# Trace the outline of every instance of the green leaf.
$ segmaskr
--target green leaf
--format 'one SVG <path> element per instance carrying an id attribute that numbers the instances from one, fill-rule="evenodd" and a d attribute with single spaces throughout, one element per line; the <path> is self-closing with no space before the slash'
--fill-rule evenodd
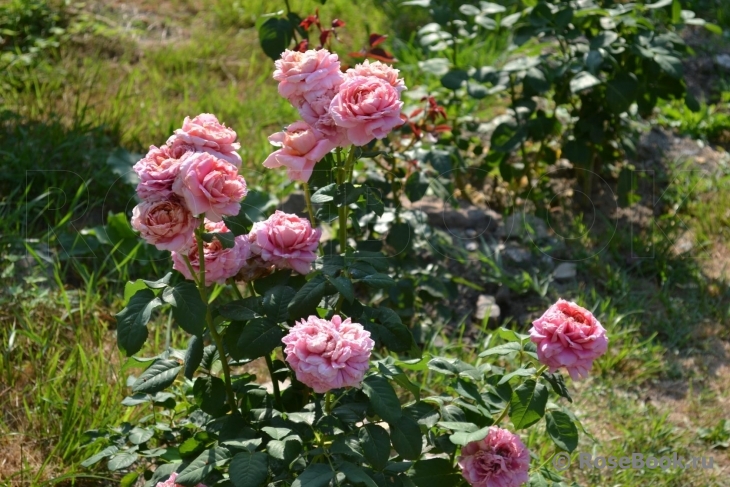
<path id="1" fill-rule="evenodd" d="M 531 68 L 539 66 L 541 62 L 539 57 L 521 57 L 507 63 L 502 67 L 502 71 L 507 73 L 511 72 L 524 71 L 528 70 Z"/>
<path id="2" fill-rule="evenodd" d="M 530 378 L 514 390 L 511 399 L 509 417 L 516 429 L 521 429 L 526 428 L 539 421 L 545 413 L 545 408 L 548 398 L 548 392 L 546 387 Z"/>
<path id="3" fill-rule="evenodd" d="M 560 396 L 566 398 L 569 402 L 573 402 L 566 385 L 563 376 L 559 373 L 555 373 L 543 372 L 542 376 L 550 383 L 554 392 Z"/>
<path id="4" fill-rule="evenodd" d="M 433 459 L 421 460 L 413 464 L 413 469 L 410 478 L 417 487 L 453 487 L 459 484 L 462 479 L 461 475 L 457 473 L 449 460 L 442 458 L 431 458 Z"/>
<path id="5" fill-rule="evenodd" d="M 614 113 L 619 114 L 628 110 L 631 104 L 635 101 L 639 86 L 636 76 L 632 73 L 627 74 L 622 73 L 606 83 L 606 94 L 607 108 Z"/>
<path id="6" fill-rule="evenodd" d="M 537 371 L 533 368 L 520 368 L 516 370 L 503 376 L 497 384 L 500 385 L 506 383 L 514 377 L 530 377 Z"/>
<path id="7" fill-rule="evenodd" d="M 493 30 L 497 29 L 498 25 L 496 21 L 486 15 L 477 15 L 474 19 L 475 23 L 488 30 Z"/>
<path id="8" fill-rule="evenodd" d="M 193 388 L 193 394 L 197 403 L 202 411 L 214 417 L 219 417 L 226 413 L 229 409 L 227 402 L 227 396 L 225 384 L 219 377 L 201 376 L 196 378 Z"/>
<path id="9" fill-rule="evenodd" d="M 389 423 L 396 423 L 402 415 L 402 413 L 399 400 L 393 388 L 387 380 L 379 376 L 372 376 L 366 377 L 363 383 L 363 391 L 370 399 L 370 405 L 376 414 Z"/>
<path id="10" fill-rule="evenodd" d="M 120 449 L 116 446 L 112 445 L 103 449 L 103 450 L 81 462 L 81 467 L 87 468 L 95 464 L 104 458 L 108 457 L 116 453 Z"/>
<path id="11" fill-rule="evenodd" d="M 507 355 L 511 353 L 520 351 L 522 348 L 521 344 L 516 342 L 511 342 L 503 344 L 488 349 L 485 351 L 480 353 L 478 357 L 484 357 L 494 355 Z"/>
<path id="12" fill-rule="evenodd" d="M 307 467 L 295 480 L 292 484 L 292 487 L 327 487 L 336 474 L 329 465 L 323 464 L 312 464 Z"/>
<path id="13" fill-rule="evenodd" d="M 292 36 L 293 27 L 287 19 L 283 18 L 269 18 L 259 27 L 258 31 L 260 44 L 265 54 L 273 60 L 278 60 L 285 49 L 289 46 Z"/>
<path id="14" fill-rule="evenodd" d="M 178 450 L 181 457 L 187 457 L 195 455 L 197 457 L 205 448 L 205 444 L 193 437 L 190 437 L 183 442 L 180 446 Z"/>
<path id="15" fill-rule="evenodd" d="M 289 304 L 288 310 L 292 319 L 298 318 L 312 314 L 320 302 L 325 293 L 326 281 L 325 277 L 321 275 L 316 275 L 307 282 L 297 293 Z"/>
<path id="16" fill-rule="evenodd" d="M 137 461 L 138 457 L 138 453 L 124 452 L 111 458 L 108 462 L 107 467 L 110 471 L 114 471 L 126 468 L 130 466 Z"/>
<path id="17" fill-rule="evenodd" d="M 407 178 L 405 185 L 405 193 L 411 202 L 415 202 L 423 198 L 429 187 L 429 180 L 422 171 L 415 171 Z"/>
<path id="18" fill-rule="evenodd" d="M 375 273 L 377 274 L 370 275 L 363 278 L 361 281 L 375 288 L 380 289 L 386 289 L 394 285 L 395 285 L 395 281 L 389 276 L 385 274 L 379 273 Z"/>
<path id="19" fill-rule="evenodd" d="M 416 460 L 420 457 L 422 449 L 422 437 L 420 428 L 417 422 L 409 416 L 402 415 L 400 419 L 395 423 L 390 424 L 390 435 L 393 446 L 397 453 L 403 458 L 407 460 Z"/>
<path id="20" fill-rule="evenodd" d="M 163 300 L 171 305 L 174 318 L 177 323 L 187 332 L 193 335 L 202 336 L 205 327 L 206 319 L 207 307 L 201 298 L 200 293 L 195 284 L 189 281 L 181 281 L 173 287 L 166 287 L 162 296 Z"/>
<path id="21" fill-rule="evenodd" d="M 228 249 L 235 247 L 235 235 L 230 231 L 228 232 L 220 232 L 204 233 L 201 235 L 204 242 L 209 243 L 213 243 L 213 240 L 218 240 L 223 248 Z"/>
<path id="22" fill-rule="evenodd" d="M 467 16 L 472 16 L 472 17 L 481 13 L 481 10 L 477 7 L 473 5 L 468 4 L 464 4 L 459 7 L 459 12 Z"/>
<path id="23" fill-rule="evenodd" d="M 339 463 L 337 470 L 343 473 L 349 481 L 356 485 L 363 485 L 366 487 L 378 487 L 377 483 L 360 467 L 352 463 L 345 461 Z"/>
<path id="24" fill-rule="evenodd" d="M 189 341 L 184 360 L 184 376 L 189 379 L 192 379 L 195 372 L 202 361 L 204 352 L 204 343 L 203 339 L 195 335 L 192 335 Z"/>
<path id="25" fill-rule="evenodd" d="M 150 429 L 142 428 L 138 427 L 134 427 L 130 432 L 128 436 L 128 440 L 133 444 L 138 445 L 144 443 L 150 439 L 154 435 L 154 431 Z"/>
<path id="26" fill-rule="evenodd" d="M 328 280 L 337 290 L 344 299 L 349 303 L 353 302 L 354 298 L 354 289 L 352 283 L 350 279 L 344 276 L 340 276 L 336 278 L 328 278 Z"/>
<path id="27" fill-rule="evenodd" d="M 467 72 L 463 70 L 459 69 L 452 69 L 444 75 L 441 79 L 441 83 L 445 88 L 453 90 L 458 90 L 468 80 L 469 76 Z"/>
<path id="28" fill-rule="evenodd" d="M 704 28 L 714 34 L 718 35 L 722 35 L 723 33 L 723 28 L 718 25 L 713 23 L 707 22 L 704 24 Z"/>
<path id="29" fill-rule="evenodd" d="M 238 352 L 243 358 L 253 359 L 264 356 L 271 353 L 276 347 L 281 345 L 281 340 L 284 335 L 284 330 L 274 323 L 261 318 L 257 318 L 249 322 L 244 328 L 238 340 L 237 346 Z"/>
<path id="30" fill-rule="evenodd" d="M 663 54 L 655 54 L 654 61 L 659 65 L 661 69 L 669 75 L 675 78 L 680 79 L 683 75 L 683 66 L 681 60 L 675 56 L 671 56 Z"/>
<path id="31" fill-rule="evenodd" d="M 139 279 L 135 281 L 129 281 L 125 284 L 124 293 L 124 304 L 127 305 L 132 296 L 133 296 L 139 291 L 147 288 L 147 287 L 142 279 Z"/>
<path id="32" fill-rule="evenodd" d="M 298 439 L 290 438 L 291 439 L 279 440 L 272 440 L 267 443 L 267 450 L 270 456 L 279 460 L 290 463 L 298 456 L 302 449 L 301 443 Z"/>
<path id="33" fill-rule="evenodd" d="M 570 88 L 572 93 L 578 93 L 598 85 L 602 82 L 596 77 L 590 73 L 586 71 L 581 71 L 572 78 L 570 82 Z"/>
<path id="34" fill-rule="evenodd" d="M 153 394 L 163 390 L 170 386 L 174 381 L 182 366 L 175 360 L 157 360 L 139 376 L 132 386 L 132 392 L 139 393 Z"/>
<path id="35" fill-rule="evenodd" d="M 217 310 L 220 315 L 230 320 L 239 321 L 248 321 L 261 316 L 260 297 L 252 296 L 241 300 L 237 300 L 220 306 Z"/>
<path id="36" fill-rule="evenodd" d="M 192 487 L 202 482 L 209 473 L 217 466 L 225 464 L 230 458 L 230 453 L 226 448 L 216 447 L 205 451 L 183 469 L 176 478 L 175 482 L 183 485 L 187 487 Z"/>
<path id="37" fill-rule="evenodd" d="M 573 139 L 565 143 L 563 147 L 563 153 L 566 158 L 576 165 L 582 167 L 589 167 L 591 160 L 591 150 L 589 145 L 583 140 L 577 140 Z"/>
<path id="38" fill-rule="evenodd" d="M 525 141 L 527 136 L 527 129 L 523 126 L 518 126 L 513 122 L 504 122 L 499 125 L 492 134 L 491 139 L 491 145 L 490 149 L 499 152 L 510 153 L 519 147 L 521 143 Z"/>
<path id="39" fill-rule="evenodd" d="M 128 305 L 120 312 L 116 315 L 117 323 L 117 340 L 119 349 L 123 351 L 128 357 L 140 351 L 147 338 L 148 334 L 147 324 L 150 318 L 152 310 L 162 305 L 162 301 L 149 289 L 142 289 L 134 294 L 130 299 Z"/>
<path id="40" fill-rule="evenodd" d="M 672 4 L 673 0 L 658 0 L 657 2 L 649 4 L 645 4 L 644 7 L 647 9 L 655 9 L 662 8 L 668 6 Z"/>
<path id="41" fill-rule="evenodd" d="M 475 441 L 479 441 L 483 439 L 487 436 L 490 427 L 485 427 L 476 431 L 468 432 L 464 431 L 456 432 L 448 437 L 453 444 L 462 446 Z"/>
<path id="42" fill-rule="evenodd" d="M 380 426 L 373 424 L 367 424 L 359 430 L 359 438 L 363 453 L 367 461 L 374 470 L 383 470 L 387 465 L 390 453 L 390 442 L 388 434 L 386 430 Z"/>
<path id="43" fill-rule="evenodd" d="M 235 455 L 232 460 L 229 469 L 229 475 L 231 481 L 235 487 L 258 487 L 265 483 L 268 477 L 268 458 L 266 454 L 261 452 L 240 452 Z"/>
<path id="44" fill-rule="evenodd" d="M 334 200 L 337 195 L 337 183 L 333 183 L 319 189 L 312 195 L 311 200 L 312 203 L 319 204 L 326 203 Z"/>
<path id="45" fill-rule="evenodd" d="M 266 315 L 271 321 L 277 323 L 286 322 L 288 318 L 288 306 L 296 294 L 293 288 L 286 286 L 276 286 L 265 293 L 263 300 L 263 308 Z"/>
<path id="46" fill-rule="evenodd" d="M 131 487 L 135 485 L 137 480 L 139 477 L 139 472 L 133 471 L 126 474 L 120 481 L 120 487 Z"/>
<path id="47" fill-rule="evenodd" d="M 246 213 L 243 211 L 239 211 L 238 215 L 234 216 L 224 216 L 223 220 L 226 226 L 234 236 L 248 235 L 252 227 L 253 223 Z"/>
<path id="48" fill-rule="evenodd" d="M 577 448 L 578 442 L 578 433 L 577 428 L 568 415 L 560 411 L 551 411 L 546 414 L 546 431 L 555 444 L 564 451 L 572 452 Z"/>

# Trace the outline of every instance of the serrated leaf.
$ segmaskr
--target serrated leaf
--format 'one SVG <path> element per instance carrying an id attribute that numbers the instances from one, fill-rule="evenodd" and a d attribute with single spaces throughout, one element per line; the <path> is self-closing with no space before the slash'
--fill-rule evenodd
<path id="1" fill-rule="evenodd" d="M 327 487 L 336 474 L 329 465 L 323 464 L 312 464 L 307 467 L 295 480 L 292 484 L 292 487 Z"/>
<path id="2" fill-rule="evenodd" d="M 614 113 L 621 113 L 627 111 L 632 103 L 635 101 L 639 85 L 635 75 L 632 73 L 628 74 L 620 74 L 613 79 L 607 82 L 606 87 L 606 100 L 608 109 Z"/>
<path id="3" fill-rule="evenodd" d="M 149 289 L 143 289 L 138 291 L 130 298 L 129 303 L 121 312 L 116 315 L 117 323 L 117 340 L 119 349 L 123 351 L 128 357 L 140 351 L 147 338 L 148 334 L 147 324 L 154 309 L 162 305 L 162 301 Z"/>
<path id="4" fill-rule="evenodd" d="M 577 448 L 578 442 L 578 432 L 576 427 L 568 415 L 560 411 L 551 411 L 546 414 L 546 431 L 555 444 L 564 451 L 572 452 Z"/>
<path id="5" fill-rule="evenodd" d="M 429 187 L 429 180 L 422 171 L 415 171 L 407 179 L 404 187 L 406 195 L 411 202 L 420 201 L 426 193 Z"/>
<path id="6" fill-rule="evenodd" d="M 273 60 L 278 60 L 282 52 L 289 46 L 292 37 L 293 27 L 287 19 L 283 18 L 277 18 L 273 17 L 268 19 L 259 27 L 258 31 L 260 44 L 265 54 Z"/>
<path id="7" fill-rule="evenodd" d="M 218 313 L 225 318 L 236 321 L 247 321 L 259 317 L 261 313 L 259 297 L 253 296 L 247 298 L 230 302 L 218 307 Z"/>
<path id="8" fill-rule="evenodd" d="M 108 461 L 107 468 L 111 471 L 115 471 L 123 469 L 128 467 L 135 463 L 139 457 L 137 453 L 123 452 L 113 457 Z"/>
<path id="9" fill-rule="evenodd" d="M 325 277 L 321 275 L 317 275 L 308 281 L 296 294 L 289 304 L 288 310 L 292 319 L 299 318 L 310 314 L 316 309 L 325 293 L 326 281 Z"/>
<path id="10" fill-rule="evenodd" d="M 420 428 L 417 422 L 409 416 L 403 415 L 397 422 L 390 424 L 390 435 L 393 446 L 397 453 L 403 458 L 407 460 L 415 460 L 420 457 L 422 449 L 422 437 Z"/>
<path id="11" fill-rule="evenodd" d="M 526 428 L 539 421 L 545 413 L 545 408 L 549 394 L 546 387 L 542 384 L 530 378 L 513 391 L 512 397 L 510 403 L 510 408 L 509 417 L 516 429 L 521 429 Z"/>
<path id="12" fill-rule="evenodd" d="M 366 487 L 378 487 L 374 480 L 360 467 L 347 461 L 344 461 L 339 463 L 337 470 L 343 473 L 349 481 L 356 485 L 363 485 Z"/>
<path id="13" fill-rule="evenodd" d="M 544 372 L 543 376 L 551 385 L 554 392 L 560 396 L 566 398 L 569 402 L 573 402 L 566 385 L 564 379 L 562 375 L 558 373 L 552 373 Z"/>
<path id="14" fill-rule="evenodd" d="M 182 367 L 176 360 L 157 360 L 139 376 L 132 386 L 132 391 L 136 393 L 142 393 L 153 394 L 162 391 L 171 385 L 174 381 Z"/>
<path id="15" fill-rule="evenodd" d="M 536 370 L 533 368 L 520 368 L 516 370 L 503 376 L 498 383 L 498 385 L 505 384 L 503 383 L 509 382 L 510 379 L 514 377 L 529 377 L 535 374 Z"/>
<path id="16" fill-rule="evenodd" d="M 449 436 L 450 441 L 454 444 L 463 446 L 471 442 L 483 440 L 487 436 L 490 427 L 486 427 L 472 432 L 460 431 L 453 434 Z"/>
<path id="17" fill-rule="evenodd" d="M 381 470 L 385 468 L 388 462 L 390 451 L 390 442 L 388 434 L 386 430 L 380 426 L 373 424 L 368 424 L 359 429 L 359 438 L 363 453 L 367 461 L 374 470 Z"/>
<path id="18" fill-rule="evenodd" d="M 202 482 L 209 473 L 217 466 L 227 463 L 230 458 L 230 453 L 226 448 L 217 447 L 205 451 L 183 469 L 176 478 L 175 482 L 183 485 L 187 487 L 192 487 Z"/>
<path id="19" fill-rule="evenodd" d="M 321 204 L 329 202 L 334 200 L 337 194 L 337 183 L 332 183 L 317 190 L 311 197 L 311 202 L 317 204 Z"/>
<path id="20" fill-rule="evenodd" d="M 231 481 L 235 487 L 258 487 L 266 482 L 268 475 L 268 458 L 266 454 L 261 452 L 240 452 L 235 455 L 231 462 L 229 470 L 229 476 Z"/>
<path id="21" fill-rule="evenodd" d="M 204 242 L 211 243 L 215 240 L 219 242 L 224 249 L 229 249 L 235 247 L 235 235 L 231 231 L 227 232 L 217 232 L 203 233 L 201 236 Z"/>
<path id="22" fill-rule="evenodd" d="M 114 455 L 119 449 L 116 445 L 112 445 L 103 449 L 103 450 L 81 462 L 80 466 L 87 468 L 95 464 L 104 458 Z"/>
<path id="23" fill-rule="evenodd" d="M 442 458 L 433 458 L 431 459 L 421 460 L 415 463 L 410 477 L 414 484 L 418 487 L 453 487 L 459 484 L 462 480 L 462 476 L 456 472 L 453 466 L 449 460 Z"/>
<path id="24" fill-rule="evenodd" d="M 453 69 L 442 76 L 441 80 L 441 84 L 446 88 L 453 90 L 458 90 L 468 80 L 469 76 L 467 72 L 463 70 L 459 69 Z"/>
<path id="25" fill-rule="evenodd" d="M 267 450 L 270 456 L 276 459 L 281 460 L 287 463 L 291 463 L 299 454 L 302 449 L 301 441 L 294 439 L 286 439 L 284 440 L 272 440 L 267 443 Z"/>
<path id="26" fill-rule="evenodd" d="M 219 417 L 226 413 L 229 409 L 227 402 L 227 395 L 224 381 L 218 377 L 204 376 L 199 376 L 195 381 L 193 388 L 193 394 L 197 403 L 202 411 L 214 417 Z"/>
<path id="27" fill-rule="evenodd" d="M 402 414 L 399 400 L 393 388 L 387 380 L 378 376 L 368 376 L 363 382 L 363 392 L 370 398 L 370 405 L 375 413 L 384 420 L 390 423 L 394 423 L 398 421 Z"/>
<path id="28" fill-rule="evenodd" d="M 181 281 L 173 287 L 167 287 L 163 292 L 162 299 L 171 305 L 174 318 L 180 327 L 189 333 L 201 337 L 205 327 L 207 308 L 200 295 L 200 293 L 195 284 L 189 281 Z"/>
<path id="29" fill-rule="evenodd" d="M 128 436 L 128 440 L 133 444 L 138 445 L 144 443 L 150 439 L 154 435 L 154 431 L 150 429 L 142 428 L 138 427 L 134 427 L 130 432 Z"/>
<path id="30" fill-rule="evenodd" d="M 586 71 L 581 71 L 572 78 L 570 82 L 570 88 L 572 93 L 578 93 L 601 84 L 601 80 L 592 74 Z"/>
<path id="31" fill-rule="evenodd" d="M 263 300 L 263 309 L 267 317 L 274 322 L 279 323 L 287 321 L 288 317 L 288 306 L 296 294 L 293 288 L 286 286 L 276 286 L 265 293 Z"/>
<path id="32" fill-rule="evenodd" d="M 201 363 L 204 355 L 204 343 L 203 339 L 193 334 L 189 340 L 184 360 L 184 376 L 189 379 L 192 379 L 195 372 Z"/>
<path id="33" fill-rule="evenodd" d="M 276 347 L 281 345 L 281 340 L 284 335 L 284 330 L 274 323 L 262 318 L 257 318 L 249 322 L 244 328 L 239 337 L 237 345 L 239 354 L 244 358 L 253 359 L 264 356 L 272 352 Z"/>
<path id="34" fill-rule="evenodd" d="M 328 280 L 337 290 L 340 294 L 347 302 L 351 303 L 354 299 L 354 289 L 352 283 L 350 279 L 344 276 L 340 276 L 336 278 L 329 278 Z"/>
<path id="35" fill-rule="evenodd" d="M 375 288 L 380 289 L 387 288 L 395 285 L 395 281 L 389 276 L 385 274 L 378 273 L 364 277 L 361 281 Z"/>

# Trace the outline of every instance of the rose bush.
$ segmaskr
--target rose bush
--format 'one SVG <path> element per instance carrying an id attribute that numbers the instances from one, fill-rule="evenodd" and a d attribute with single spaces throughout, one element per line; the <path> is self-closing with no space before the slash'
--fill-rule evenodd
<path id="1" fill-rule="evenodd" d="M 337 55 L 322 51 L 285 54 L 275 67 L 280 92 L 296 106 L 318 99 L 318 117 L 338 135 L 335 141 L 305 118 L 271 139 L 283 146 L 265 161 L 267 168 L 287 167 L 289 178 L 300 182 L 305 192 L 308 219 L 278 211 L 256 223 L 241 208 L 248 187 L 235 161 L 236 135 L 210 114 L 188 119 L 162 148 L 154 148 L 135 168 L 140 175 L 139 205 L 133 212 L 133 225 L 149 243 L 172 251 L 173 271 L 156 281 L 138 280 L 126 285 L 126 307 L 117 314 L 117 345 L 129 358 L 125 368 L 136 367 L 143 370 L 127 380 L 132 393 L 122 401 L 127 406 L 151 408 L 153 414 L 137 415 L 139 422 L 87 433 L 98 452 L 83 463 L 86 467 L 106 458 L 109 469 L 126 472 L 123 483 L 130 486 L 142 475 L 147 486 L 271 486 L 318 487 L 338 485 L 444 487 L 462 485 L 507 487 L 560 480 L 560 476 L 530 458 L 527 430 L 543 420 L 556 453 L 577 448 L 579 420 L 564 406 L 571 398 L 558 368 L 564 367 L 575 377 L 587 375 L 593 360 L 606 350 L 605 331 L 591 313 L 561 299 L 535 323 L 531 336 L 500 328 L 490 336 L 473 364 L 446 357 L 424 355 L 400 316 L 409 316 L 388 298 L 398 294 L 397 263 L 408 240 L 392 226 L 383 244 L 370 221 L 398 208 L 397 186 L 387 190 L 356 177 L 358 164 L 381 138 L 400 124 L 401 94 L 406 86 L 394 68 L 369 62 L 341 74 Z M 169 348 L 152 357 L 142 357 L 152 315 L 165 312 L 190 337 L 186 351 Z M 337 237 L 322 242 L 326 223 Z M 266 370 L 268 377 L 256 377 L 254 370 Z"/>

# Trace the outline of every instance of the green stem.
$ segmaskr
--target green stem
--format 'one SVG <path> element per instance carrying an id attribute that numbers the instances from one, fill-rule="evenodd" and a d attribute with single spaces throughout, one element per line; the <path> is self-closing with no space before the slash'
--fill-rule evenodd
<path id="1" fill-rule="evenodd" d="M 247 288 L 250 294 L 250 296 L 256 296 L 255 288 L 254 287 L 253 282 L 248 282 L 247 284 Z"/>
<path id="2" fill-rule="evenodd" d="M 205 232 L 205 225 L 203 220 L 196 231 L 196 236 L 199 258 L 199 266 L 200 272 L 199 277 L 198 288 L 202 300 L 206 306 L 206 323 L 218 351 L 222 366 L 226 391 L 229 405 L 232 413 L 237 410 L 235 396 L 232 387 L 229 366 L 221 338 L 213 322 L 211 310 L 208 301 L 207 289 L 205 283 L 205 264 L 204 243 L 201 235 Z"/>
<path id="3" fill-rule="evenodd" d="M 311 200 L 311 194 L 309 186 L 307 182 L 303 182 L 303 187 L 307 209 L 309 216 L 310 221 L 312 228 L 316 228 L 315 216 Z"/>
<path id="4" fill-rule="evenodd" d="M 325 393 L 325 400 L 326 398 L 325 405 L 325 412 L 329 415 L 331 414 L 332 406 L 332 395 L 329 391 Z"/>
<path id="5" fill-rule="evenodd" d="M 233 279 L 229 279 L 229 283 L 232 287 L 237 298 L 240 300 L 244 299 L 242 294 L 236 283 Z"/>
<path id="6" fill-rule="evenodd" d="M 342 206 L 340 206 L 338 210 L 339 222 L 339 234 L 340 252 L 345 254 L 347 243 L 347 228 L 348 206 L 343 202 Z M 351 176 L 351 169 L 354 163 L 356 146 L 352 144 L 346 160 L 343 166 L 338 167 L 338 184 L 342 185 L 346 182 L 350 182 Z M 338 159 L 341 163 L 341 158 Z"/>
<path id="7" fill-rule="evenodd" d="M 281 411 L 283 411 L 283 407 L 282 402 L 278 381 L 274 375 L 274 368 L 272 360 L 270 355 L 266 353 L 265 358 L 266 362 L 272 382 L 274 394 L 275 402 L 277 407 Z"/>
<path id="8" fill-rule="evenodd" d="M 197 274 L 192 265 L 187 255 L 185 254 L 181 254 L 186 265 L 191 275 L 193 282 L 197 285 L 195 286 L 199 286 L 199 283 L 197 278 Z"/>
<path id="9" fill-rule="evenodd" d="M 509 403 L 500 414 L 493 424 L 496 425 L 498 425 L 504 418 L 506 416 L 510 406 Z"/>
<path id="10" fill-rule="evenodd" d="M 535 378 L 538 379 L 539 379 L 544 371 L 548 369 L 548 367 L 547 365 L 543 365 L 536 371 Z"/>

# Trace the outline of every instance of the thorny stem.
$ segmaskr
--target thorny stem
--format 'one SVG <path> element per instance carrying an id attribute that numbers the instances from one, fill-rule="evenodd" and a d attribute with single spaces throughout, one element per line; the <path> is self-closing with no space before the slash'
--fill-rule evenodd
<path id="1" fill-rule="evenodd" d="M 196 231 L 196 238 L 199 256 L 199 267 L 200 271 L 199 278 L 198 287 L 202 300 L 206 306 L 206 323 L 218 351 L 222 366 L 226 391 L 229 405 L 232 413 L 237 410 L 235 398 L 231 383 L 230 370 L 221 337 L 218 333 L 212 319 L 212 315 L 208 300 L 207 290 L 205 284 L 205 264 L 204 243 L 201 235 L 205 232 L 205 225 L 203 220 Z"/>

